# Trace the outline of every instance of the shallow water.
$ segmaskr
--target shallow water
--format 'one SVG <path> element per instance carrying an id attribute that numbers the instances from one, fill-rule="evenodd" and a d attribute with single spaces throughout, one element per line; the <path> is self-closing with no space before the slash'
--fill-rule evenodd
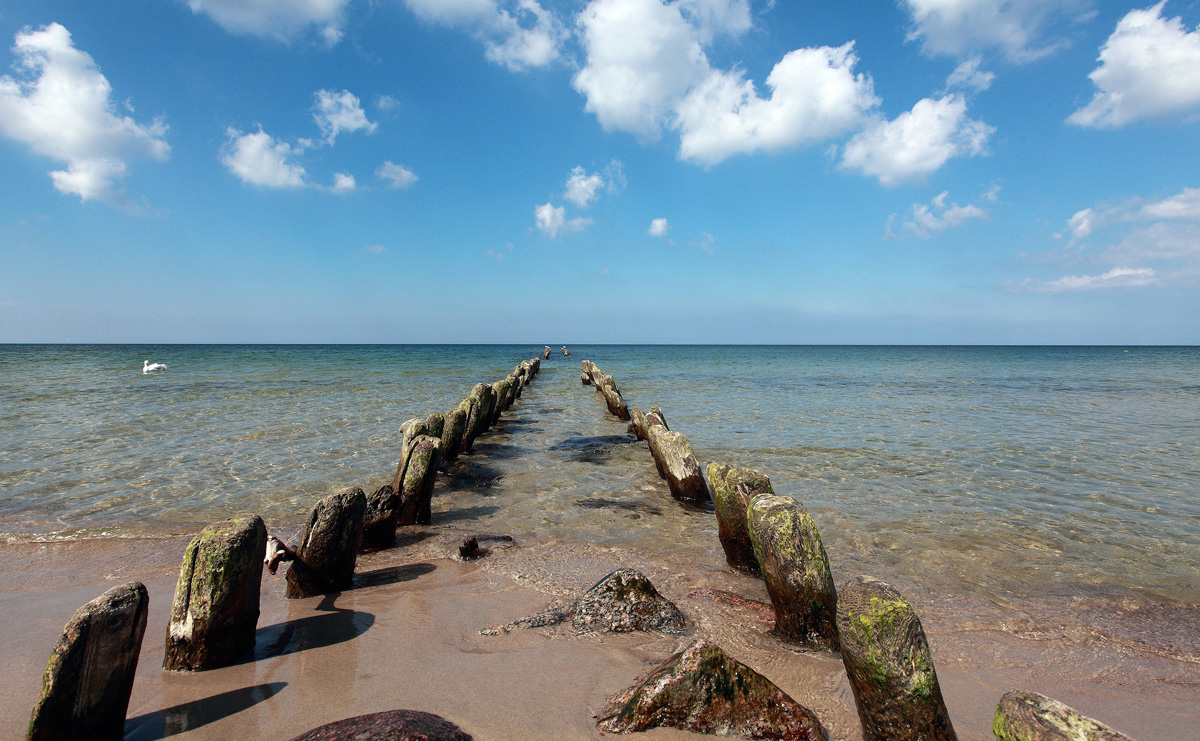
<path id="1" fill-rule="evenodd" d="M 716 548 L 711 514 L 679 506 L 667 496 L 644 444 L 634 442 L 592 389 L 579 384 L 579 359 L 589 358 L 617 379 L 630 407 L 662 406 L 671 428 L 688 435 L 700 461 L 750 466 L 770 476 L 777 491 L 799 498 L 816 517 L 838 579 L 866 572 L 933 594 L 971 595 L 1000 605 L 1046 597 L 1128 597 L 1182 605 L 1200 602 L 1200 350 L 1193 348 L 676 347 L 574 346 L 570 359 L 554 353 L 512 414 L 437 485 L 442 518 L 549 542 L 580 541 L 662 555 Z M 397 428 L 405 419 L 454 408 L 476 382 L 498 380 L 540 347 L 516 346 L 0 346 L 0 536 L 10 542 L 186 532 L 239 511 L 258 511 L 273 527 L 297 525 L 317 498 L 347 485 L 374 486 L 390 477 L 398 450 Z M 140 373 L 145 358 L 169 365 L 161 374 Z"/>

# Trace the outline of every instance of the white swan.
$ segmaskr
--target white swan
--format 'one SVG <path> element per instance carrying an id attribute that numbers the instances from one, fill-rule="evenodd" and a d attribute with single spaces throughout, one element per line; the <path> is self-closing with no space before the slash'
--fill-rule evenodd
<path id="1" fill-rule="evenodd" d="M 151 363 L 145 359 L 142 371 L 144 374 L 155 371 L 166 370 L 167 366 L 161 363 Z"/>

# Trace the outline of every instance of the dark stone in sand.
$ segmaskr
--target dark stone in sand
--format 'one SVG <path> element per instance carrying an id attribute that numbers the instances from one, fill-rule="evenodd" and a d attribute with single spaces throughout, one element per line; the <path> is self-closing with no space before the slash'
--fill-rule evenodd
<path id="1" fill-rule="evenodd" d="M 1008 691 L 1001 699 L 994 714 L 993 731 L 997 741 L 1133 741 L 1130 737 L 1086 716 L 1058 701 L 1038 693 L 1019 690 Z"/>
<path id="2" fill-rule="evenodd" d="M 460 407 L 446 413 L 440 448 L 442 456 L 442 460 L 448 463 L 456 459 L 461 449 L 466 416 Z"/>
<path id="3" fill-rule="evenodd" d="M 747 528 L 746 513 L 751 500 L 759 494 L 774 494 L 769 478 L 754 471 L 721 464 L 712 464 L 707 468 L 708 480 L 712 490 L 713 503 L 718 523 L 718 535 L 729 565 L 744 572 L 757 575 L 759 568 Z"/>
<path id="4" fill-rule="evenodd" d="M 351 587 L 359 547 L 361 542 L 366 505 L 366 498 L 361 488 L 353 487 L 321 499 L 314 507 L 306 524 L 296 557 L 286 573 L 287 585 L 286 594 L 287 598 L 308 597 Z"/>
<path id="5" fill-rule="evenodd" d="M 121 739 L 148 613 L 148 592 L 142 584 L 135 581 L 111 589 L 79 609 L 67 624 L 52 651 L 43 678 L 42 687 L 27 730 L 27 738 L 37 741 L 67 739 Z"/>
<path id="6" fill-rule="evenodd" d="M 401 489 L 397 525 L 429 524 L 431 519 L 431 499 L 438 465 L 440 461 L 440 441 L 436 438 L 428 436 L 419 436 L 412 441 L 409 453 L 409 459 Z"/>
<path id="7" fill-rule="evenodd" d="M 838 633 L 836 621 L 838 600 L 827 557 L 816 525 L 803 505 L 789 497 L 761 495 L 752 500 L 747 511 L 747 525 L 756 558 L 776 614 L 776 633 L 785 638 L 813 648 L 838 649 Z"/>
<path id="8" fill-rule="evenodd" d="M 673 603 L 661 596 L 645 576 L 633 569 L 620 569 L 611 573 L 596 584 L 575 601 L 572 608 L 573 624 L 577 630 L 586 631 L 598 630 L 612 632 L 655 631 L 676 634 L 684 633 L 685 617 Z"/>
<path id="9" fill-rule="evenodd" d="M 928 644 L 919 619 L 909 602 L 894 588 L 882 582 L 859 577 L 842 586 L 837 619 L 843 660 L 863 728 L 864 741 L 954 741 L 956 736 L 944 703 Z"/>
<path id="10" fill-rule="evenodd" d="M 480 631 L 482 635 L 496 635 L 510 632 L 517 628 L 540 627 L 557 624 L 571 617 L 574 628 L 583 632 L 599 631 L 612 632 L 654 631 L 675 634 L 683 634 L 686 622 L 682 613 L 672 602 L 661 596 L 646 577 L 633 569 L 619 569 L 606 576 L 567 607 L 552 608 L 505 625 Z"/>
<path id="11" fill-rule="evenodd" d="M 782 739 L 802 741 L 821 741 L 825 733 L 815 714 L 792 699 L 768 679 L 747 666 L 730 658 L 716 645 L 700 639 L 653 670 L 646 677 L 611 700 L 598 723 L 600 731 L 625 734 L 661 727 L 678 728 L 695 733 L 756 739 Z"/>
<path id="12" fill-rule="evenodd" d="M 709 498 L 707 487 L 702 474 L 700 466 L 694 455 L 688 440 L 683 434 L 655 425 L 646 426 L 648 443 L 657 468 L 662 478 L 666 479 L 673 497 L 678 500 L 699 506 L 705 504 Z"/>
<path id="13" fill-rule="evenodd" d="M 485 556 L 490 552 L 489 549 L 479 547 L 478 537 L 471 537 L 465 541 L 459 547 L 459 555 L 461 559 L 465 561 L 476 560 Z"/>
<path id="14" fill-rule="evenodd" d="M 291 741 L 362 741 L 375 740 L 402 741 L 472 741 L 472 737 L 454 724 L 437 715 L 413 710 L 394 710 L 355 717 L 327 724 L 296 737 Z"/>
<path id="15" fill-rule="evenodd" d="M 228 666 L 253 648 L 259 611 L 261 579 L 267 539 L 266 527 L 258 515 L 248 515 L 208 526 L 187 547 L 176 588 L 167 631 L 163 669 L 199 671 Z"/>
<path id="16" fill-rule="evenodd" d="M 391 484 L 385 484 L 367 496 L 362 539 L 360 545 L 360 553 L 384 549 L 393 546 L 400 512 L 400 495 Z"/>

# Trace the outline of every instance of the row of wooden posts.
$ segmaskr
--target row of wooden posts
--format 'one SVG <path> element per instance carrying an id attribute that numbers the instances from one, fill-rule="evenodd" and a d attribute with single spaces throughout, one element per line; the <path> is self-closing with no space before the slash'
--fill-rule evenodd
<path id="1" fill-rule="evenodd" d="M 776 495 L 768 477 L 752 470 L 723 464 L 709 464 L 706 479 L 685 435 L 669 430 L 663 411 L 657 406 L 646 412 L 628 408 L 615 379 L 588 360 L 582 361 L 581 382 L 599 390 L 611 415 L 630 422 L 628 430 L 647 443 L 660 476 L 666 481 L 674 499 L 701 507 L 711 499 L 726 560 L 733 569 L 763 578 L 776 617 L 775 632 L 784 640 L 809 648 L 839 651 L 851 686 L 866 741 L 953 741 L 957 738 L 943 700 L 925 633 L 913 606 L 891 585 L 861 575 L 836 590 L 817 524 L 803 505 L 794 498 Z M 997 741 L 1132 741 L 1128 737 L 1052 699 L 1033 692 L 1014 690 L 1003 695 L 995 711 L 993 729 Z"/>
<path id="2" fill-rule="evenodd" d="M 397 526 L 430 523 L 432 490 L 438 466 L 471 451 L 476 438 L 496 423 L 540 371 L 541 357 L 521 362 L 507 377 L 492 384 L 477 384 L 457 408 L 402 424 L 400 460 L 392 480 L 368 495 L 358 486 L 322 498 L 312 509 L 298 546 L 293 549 L 268 534 L 261 516 L 245 515 L 207 526 L 186 548 L 176 588 L 167 634 L 163 669 L 194 671 L 214 669 L 234 664 L 254 648 L 264 563 L 273 574 L 280 561 L 289 561 L 286 593 L 289 598 L 312 596 L 351 587 L 358 553 L 393 545 Z M 28 739 L 121 739 L 148 614 L 149 594 L 144 584 L 134 581 L 111 589 L 79 609 L 67 624 L 51 654 L 27 731 Z"/>

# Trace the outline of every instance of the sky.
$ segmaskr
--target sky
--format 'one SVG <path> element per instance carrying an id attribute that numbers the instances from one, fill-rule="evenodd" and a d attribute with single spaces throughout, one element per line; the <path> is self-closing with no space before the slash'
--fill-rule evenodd
<path id="1" fill-rule="evenodd" d="M 589 0 L 6 0 L 0 7 L 0 342 L 299 343 L 1197 344 L 1200 330 L 1200 0 L 1132 3 L 1101 0 Z"/>

